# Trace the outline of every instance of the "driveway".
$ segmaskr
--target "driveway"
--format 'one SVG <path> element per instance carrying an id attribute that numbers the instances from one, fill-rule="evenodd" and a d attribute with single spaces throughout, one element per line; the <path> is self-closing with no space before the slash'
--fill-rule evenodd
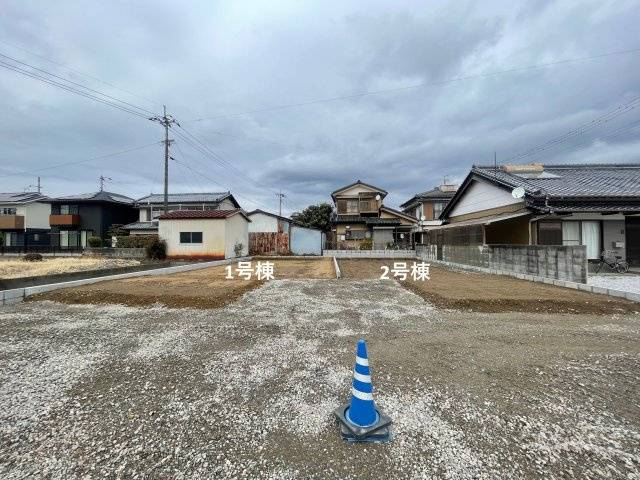
<path id="1" fill-rule="evenodd" d="M 453 478 L 629 478 L 640 475 L 640 393 L 638 387 L 640 329 L 637 315 L 552 315 L 528 313 L 481 313 L 439 310 L 395 282 L 370 280 L 273 280 L 219 309 L 173 309 L 157 305 L 147 308 L 112 305 L 70 305 L 39 300 L 0 309 L 0 477 L 5 478 Z M 331 412 L 349 397 L 355 343 L 362 335 L 367 339 L 377 404 L 393 419 L 393 442 L 383 445 L 347 445 L 340 439 Z"/>
<path id="2" fill-rule="evenodd" d="M 628 273 L 626 274 L 598 274 L 589 276 L 587 284 L 604 288 L 617 290 L 640 294 L 640 273 Z"/>

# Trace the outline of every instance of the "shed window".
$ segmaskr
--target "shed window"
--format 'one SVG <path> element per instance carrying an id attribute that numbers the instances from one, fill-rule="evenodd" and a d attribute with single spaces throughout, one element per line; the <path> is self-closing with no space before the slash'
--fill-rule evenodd
<path id="1" fill-rule="evenodd" d="M 202 232 L 180 232 L 180 244 L 202 244 Z"/>

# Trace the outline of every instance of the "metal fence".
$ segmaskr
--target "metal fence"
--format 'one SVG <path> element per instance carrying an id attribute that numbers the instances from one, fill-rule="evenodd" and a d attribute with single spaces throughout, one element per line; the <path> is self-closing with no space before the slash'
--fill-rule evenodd
<path id="1" fill-rule="evenodd" d="M 49 254 L 62 253 L 82 253 L 84 247 L 72 246 L 63 246 L 41 245 L 14 245 L 10 246 L 0 245 L 0 255 L 9 254 L 39 253 Z"/>

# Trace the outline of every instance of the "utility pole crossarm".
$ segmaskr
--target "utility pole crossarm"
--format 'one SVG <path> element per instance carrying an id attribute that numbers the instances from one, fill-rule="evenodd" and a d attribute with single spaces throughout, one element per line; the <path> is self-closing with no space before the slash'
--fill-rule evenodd
<path id="1" fill-rule="evenodd" d="M 164 170 L 164 214 L 168 213 L 168 184 L 169 162 L 170 155 L 169 154 L 169 147 L 173 140 L 169 139 L 169 127 L 173 124 L 179 125 L 175 118 L 167 114 L 165 105 L 163 105 L 163 117 L 152 117 L 148 120 L 160 123 L 164 127 L 165 133 L 165 138 L 163 142 L 165 146 Z"/>

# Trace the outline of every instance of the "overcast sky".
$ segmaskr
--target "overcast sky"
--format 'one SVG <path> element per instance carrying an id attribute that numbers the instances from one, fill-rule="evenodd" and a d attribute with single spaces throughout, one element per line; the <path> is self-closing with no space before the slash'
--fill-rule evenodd
<path id="1" fill-rule="evenodd" d="M 329 192 L 358 178 L 390 191 L 385 203 L 395 207 L 414 194 L 442 183 L 443 177 L 459 183 L 473 164 L 493 164 L 494 150 L 500 163 L 589 122 L 640 96 L 640 51 L 493 75 L 482 74 L 639 48 L 640 1 L 570 1 L 478 2 L 276 1 L 228 2 L 32 1 L 2 1 L 0 20 L 0 53 L 151 111 L 159 113 L 163 102 L 187 131 L 203 141 L 212 152 L 207 157 L 175 134 L 170 171 L 170 192 L 231 190 L 245 209 L 277 209 L 276 190 L 286 193 L 285 213 L 321 201 L 330 201 Z M 0 143 L 0 191 L 22 191 L 41 174 L 44 193 L 51 196 L 96 191 L 100 174 L 111 178 L 106 189 L 136 198 L 162 189 L 163 148 L 159 143 L 133 152 L 91 161 L 85 160 L 161 141 L 163 131 L 157 124 L 0 67 Z M 640 108 L 633 108 L 581 130 L 522 160 L 552 163 L 640 162 Z M 390 92 L 285 108 L 271 108 L 394 88 Z M 83 163 L 40 170 L 66 161 Z"/>

